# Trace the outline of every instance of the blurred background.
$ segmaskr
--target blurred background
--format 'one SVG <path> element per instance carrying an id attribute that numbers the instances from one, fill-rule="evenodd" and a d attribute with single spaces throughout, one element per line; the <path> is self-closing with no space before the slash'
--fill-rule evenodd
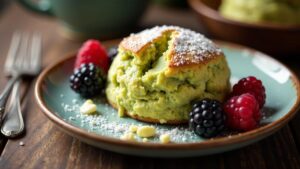
<path id="1" fill-rule="evenodd" d="M 0 0 L 0 31 L 12 31 L 18 28 L 25 23 L 27 29 L 36 30 L 48 28 L 43 32 L 53 34 L 72 41 L 80 41 L 90 38 L 97 38 L 101 40 L 105 40 L 124 37 L 132 32 L 136 32 L 148 27 L 159 25 L 176 25 L 188 28 L 202 33 L 209 37 L 233 42 L 249 46 L 275 56 L 290 55 L 295 55 L 299 54 L 300 42 L 300 0 L 294 0 L 201 0 L 111 0 L 109 1 L 87 0 L 16 0 L 12 1 L 4 0 Z M 1 37 L 3 34 L 9 34 L 9 32 L 2 32 Z"/>
<path id="2" fill-rule="evenodd" d="M 158 25 L 175 25 L 191 29 L 206 35 L 210 38 L 228 41 L 254 48 L 279 59 L 300 77 L 299 59 L 300 51 L 300 0 L 157 0 L 0 0 L 0 69 L 3 69 L 4 61 L 11 42 L 13 32 L 18 30 L 28 32 L 40 32 L 43 38 L 43 67 L 47 66 L 71 53 L 74 54 L 87 38 L 94 38 L 103 41 L 123 38 L 131 33 Z M 200 165 L 204 168 L 251 168 L 299 168 L 299 142 L 300 138 L 299 129 L 300 114 L 291 121 L 290 125 L 286 127 L 277 134 L 251 146 L 225 154 L 196 158 L 167 160 L 161 159 L 141 158 L 121 155 L 99 150 L 74 140 L 67 135 L 59 131 L 43 114 L 38 112 L 37 104 L 28 104 L 29 106 L 26 116 L 27 132 L 24 141 L 27 145 L 20 148 L 18 139 L 6 141 L 0 141 L 0 151 L 6 164 L 11 168 L 17 168 L 27 162 L 34 164 L 32 160 L 38 161 L 39 166 L 53 166 L 53 168 L 66 168 L 66 161 L 83 166 L 93 162 L 98 165 L 102 163 L 109 168 L 115 168 L 119 165 L 128 163 L 137 163 L 141 169 L 143 166 L 169 168 L 166 166 L 175 166 L 180 163 L 181 168 L 188 166 L 196 168 Z M 25 100 L 33 101 L 34 84 L 32 82 L 30 89 L 24 95 Z M 0 78 L 0 86 L 6 83 L 7 79 L 3 74 Z M 70 144 L 74 145 L 74 149 L 68 150 Z M 76 159 L 76 153 L 80 154 L 81 158 Z M 26 147 L 32 147 L 32 151 L 27 151 Z"/>

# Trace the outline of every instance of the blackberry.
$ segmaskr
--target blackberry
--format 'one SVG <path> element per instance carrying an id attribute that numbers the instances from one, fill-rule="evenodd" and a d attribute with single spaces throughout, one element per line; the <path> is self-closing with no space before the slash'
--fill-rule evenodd
<path id="1" fill-rule="evenodd" d="M 105 79 L 101 69 L 92 63 L 88 63 L 90 64 L 81 64 L 79 68 L 75 69 L 74 73 L 70 76 L 70 87 L 77 93 L 84 97 L 91 97 L 96 95 L 99 94 L 104 87 L 105 85 Z"/>
<path id="2" fill-rule="evenodd" d="M 118 54 L 118 49 L 115 45 L 114 47 L 111 47 L 108 51 L 108 55 L 110 62 L 111 64 L 112 62 L 117 54 Z"/>
<path id="3" fill-rule="evenodd" d="M 222 109 L 222 105 L 219 101 L 215 100 L 208 99 L 204 99 L 200 101 L 199 101 L 194 104 L 190 113 L 189 114 L 190 117 L 189 122 L 189 127 L 198 135 L 202 137 L 209 138 L 213 137 L 217 135 L 222 131 L 225 129 L 225 122 L 226 118 L 225 114 Z"/>

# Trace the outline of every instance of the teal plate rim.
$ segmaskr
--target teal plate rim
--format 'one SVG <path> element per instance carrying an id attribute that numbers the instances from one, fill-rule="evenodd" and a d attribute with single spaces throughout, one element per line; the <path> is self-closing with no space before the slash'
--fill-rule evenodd
<path id="1" fill-rule="evenodd" d="M 91 133 L 78 127 L 73 126 L 65 121 L 57 115 L 49 110 L 45 103 L 43 99 L 42 90 L 43 81 L 47 76 L 50 73 L 66 61 L 73 58 L 75 55 L 75 51 L 65 57 L 52 64 L 43 70 L 39 76 L 36 83 L 35 88 L 35 95 L 36 101 L 38 105 L 42 111 L 52 122 L 71 135 L 76 136 L 104 144 L 114 145 L 123 147 L 139 149 L 158 150 L 190 150 L 195 149 L 200 150 L 204 150 L 212 148 L 216 148 L 226 146 L 233 145 L 237 143 L 241 144 L 257 138 L 263 138 L 263 137 L 273 133 L 285 125 L 297 112 L 299 108 L 300 100 L 300 83 L 298 78 L 293 71 L 283 64 L 275 59 L 267 55 L 250 48 L 236 44 L 231 43 L 217 40 L 215 40 L 216 43 L 221 45 L 245 50 L 251 53 L 256 52 L 262 57 L 273 60 L 273 61 L 286 68 L 291 73 L 290 77 L 297 92 L 297 100 L 288 113 L 279 119 L 273 122 L 250 131 L 237 134 L 230 137 L 223 137 L 211 139 L 207 140 L 203 142 L 189 143 L 171 143 L 167 144 L 136 142 L 126 141 L 115 138 L 104 136 L 97 134 Z M 113 40 L 104 42 L 102 43 L 106 46 L 112 46 L 118 44 L 119 40 Z"/>

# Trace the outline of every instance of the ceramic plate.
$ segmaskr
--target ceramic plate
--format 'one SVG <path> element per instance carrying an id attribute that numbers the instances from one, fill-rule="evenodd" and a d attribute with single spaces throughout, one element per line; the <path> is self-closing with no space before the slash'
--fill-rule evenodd
<path id="1" fill-rule="evenodd" d="M 75 93 L 69 88 L 69 76 L 71 75 L 75 59 L 74 55 L 70 55 L 45 69 L 41 74 L 38 79 L 35 90 L 36 99 L 40 107 L 46 116 L 64 131 L 84 142 L 104 149 L 120 153 L 143 156 L 166 157 L 183 157 L 218 153 L 242 147 L 257 141 L 273 133 L 286 124 L 296 113 L 299 103 L 299 82 L 296 76 L 286 67 L 277 61 L 266 55 L 251 49 L 236 45 L 223 42 L 217 42 L 224 52 L 226 56 L 232 73 L 230 82 L 234 83 L 240 78 L 251 75 L 255 76 L 262 80 L 266 88 L 267 97 L 265 106 L 263 110 L 263 117 L 260 127 L 252 131 L 211 139 L 204 139 L 189 131 L 187 126 L 182 126 L 154 125 L 157 130 L 157 136 L 148 140 L 145 144 L 139 140 L 136 142 L 124 141 L 119 139 L 122 134 L 127 131 L 131 124 L 140 125 L 145 125 L 145 123 L 128 118 L 119 118 L 115 109 L 108 105 L 104 95 L 92 99 L 96 102 L 99 114 L 94 116 L 85 116 L 80 114 L 78 110 L 80 105 L 86 100 Z M 164 133 L 169 133 L 171 137 L 172 143 L 168 144 L 163 144 L 159 143 L 159 135 Z M 107 47 L 118 44 L 116 41 L 115 42 L 105 43 Z"/>

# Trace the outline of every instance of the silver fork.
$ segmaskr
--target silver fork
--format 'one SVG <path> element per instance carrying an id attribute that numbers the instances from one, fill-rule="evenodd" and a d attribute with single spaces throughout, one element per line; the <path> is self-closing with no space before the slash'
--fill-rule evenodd
<path id="1" fill-rule="evenodd" d="M 6 102 L 12 87 L 14 86 L 12 95 L 10 101 L 9 108 L 6 113 L 1 129 L 1 133 L 8 137 L 14 137 L 20 135 L 24 130 L 24 123 L 21 111 L 20 100 L 20 81 L 22 76 L 36 76 L 40 72 L 41 68 L 41 50 L 42 46 L 41 37 L 38 33 L 33 33 L 30 39 L 29 33 L 14 32 L 7 58 L 5 63 L 4 70 L 6 75 L 11 77 L 4 90 L 0 96 L 0 115 L 1 119 L 0 124 L 3 115 L 5 111 Z"/>

